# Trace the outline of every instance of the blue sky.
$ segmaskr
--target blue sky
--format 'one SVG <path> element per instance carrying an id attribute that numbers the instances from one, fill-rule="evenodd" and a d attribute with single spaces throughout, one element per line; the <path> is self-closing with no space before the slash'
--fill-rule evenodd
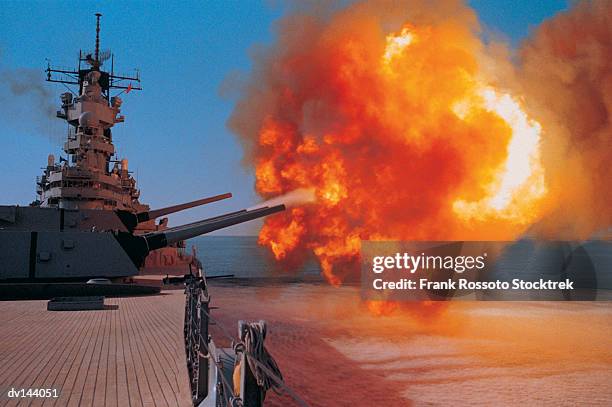
<path id="1" fill-rule="evenodd" d="M 140 68 L 144 90 L 124 96 L 123 112 L 127 121 L 114 127 L 114 139 L 120 156 L 128 157 L 142 192 L 141 200 L 155 208 L 224 192 L 232 192 L 235 196 L 230 200 L 171 216 L 170 224 L 177 224 L 252 205 L 259 200 L 253 190 L 254 179 L 251 170 L 241 164 L 242 150 L 238 141 L 225 126 L 234 102 L 221 96 L 220 87 L 227 75 L 237 70 L 247 72 L 250 67 L 249 51 L 255 44 L 270 44 L 274 39 L 274 22 L 288 10 L 281 2 L 247 0 L 165 2 L 81 1 L 5 1 L 0 9 L 0 78 L 21 73 L 27 69 L 29 79 L 47 88 L 50 94 L 43 96 L 47 105 L 59 106 L 59 95 L 65 90 L 60 85 L 44 83 L 45 58 L 49 58 L 54 66 L 74 67 L 80 49 L 93 49 L 95 30 L 95 11 L 103 13 L 101 40 L 102 48 L 110 48 L 115 55 L 115 72 L 131 73 L 133 68 Z M 36 198 L 34 181 L 50 152 L 59 157 L 65 127 L 60 119 L 32 118 L 43 115 L 40 108 L 32 108 L 35 98 L 28 96 L 7 99 L 6 84 L 0 80 L 0 134 L 4 156 L 0 161 L 0 204 L 27 204 Z M 534 26 L 568 6 L 566 0 L 470 0 L 487 32 L 518 45 Z M 247 226 L 238 226 L 228 230 L 230 234 L 256 234 L 259 224 L 255 222 Z"/>

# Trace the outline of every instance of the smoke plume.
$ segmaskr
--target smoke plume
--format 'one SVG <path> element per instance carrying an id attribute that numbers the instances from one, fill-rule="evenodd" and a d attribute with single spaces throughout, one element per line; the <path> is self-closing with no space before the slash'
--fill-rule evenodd
<path id="1" fill-rule="evenodd" d="M 610 225 L 610 192 L 604 188 L 609 177 L 610 147 L 611 66 L 610 2 L 585 3 L 544 23 L 523 46 L 516 67 L 508 54 L 482 42 L 476 14 L 461 1 L 380 1 L 303 8 L 282 19 L 277 26 L 277 42 L 256 52 L 252 70 L 228 124 L 245 145 L 246 161 L 255 168 L 256 190 L 265 200 L 301 188 L 314 189 L 316 202 L 267 219 L 258 240 L 271 249 L 277 259 L 292 265 L 311 250 L 317 257 L 329 282 L 339 284 L 356 269 L 361 239 L 424 240 L 513 239 L 535 224 L 551 225 L 550 231 L 558 234 L 563 228 L 556 220 L 580 218 L 581 233 L 592 232 L 596 225 Z"/>
<path id="2" fill-rule="evenodd" d="M 21 131 L 40 134 L 55 140 L 58 135 L 58 120 L 55 116 L 56 108 L 54 101 L 55 96 L 49 84 L 44 82 L 42 70 L 23 68 L 13 69 L 1 68 L 0 73 L 0 102 L 3 106 L 0 110 L 0 118 L 3 122 L 12 124 Z"/>
<path id="3" fill-rule="evenodd" d="M 268 200 L 260 203 L 255 206 L 247 209 L 249 210 L 263 207 L 268 206 L 274 206 L 278 205 L 283 204 L 288 208 L 296 206 L 304 205 L 316 202 L 316 197 L 314 189 L 310 188 L 300 188 L 287 193 L 280 196 L 275 197 Z"/>
<path id="4" fill-rule="evenodd" d="M 612 2 L 608 1 L 581 2 L 567 12 L 561 13 L 541 24 L 520 50 L 520 64 L 518 68 L 518 78 L 528 110 L 543 126 L 542 155 L 551 196 L 554 200 L 552 211 L 537 228 L 549 236 L 573 238 L 578 237 L 586 238 L 593 233 L 612 226 Z"/>

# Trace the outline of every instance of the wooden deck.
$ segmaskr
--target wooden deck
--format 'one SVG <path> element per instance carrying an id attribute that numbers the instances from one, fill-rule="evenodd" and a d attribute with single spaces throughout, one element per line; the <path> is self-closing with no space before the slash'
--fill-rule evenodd
<path id="1" fill-rule="evenodd" d="M 107 309 L 102 311 L 46 311 L 47 301 L 22 301 L 0 302 L 0 405 L 13 406 L 40 405 L 73 406 L 190 406 L 189 389 L 183 344 L 184 295 L 182 291 L 171 291 L 158 296 L 106 299 Z M 59 390 L 59 398 L 32 398 L 8 399 L 7 392 L 12 388 L 54 388 Z"/>

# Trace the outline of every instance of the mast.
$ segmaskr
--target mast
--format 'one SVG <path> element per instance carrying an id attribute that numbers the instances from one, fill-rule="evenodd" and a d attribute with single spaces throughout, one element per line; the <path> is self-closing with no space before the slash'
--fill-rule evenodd
<path id="1" fill-rule="evenodd" d="M 101 13 L 97 13 L 95 14 L 96 18 L 96 31 L 95 52 L 95 60 L 98 64 L 99 62 L 99 48 L 100 40 L 99 42 L 100 24 L 100 18 L 102 15 Z"/>
<path id="2" fill-rule="evenodd" d="M 93 52 L 79 50 L 79 64 L 76 70 L 57 69 L 52 67 L 49 62 L 45 71 L 47 74 L 46 81 L 56 83 L 61 83 L 67 85 L 79 85 L 78 95 L 82 93 L 85 76 L 92 71 L 99 71 L 101 75 L 99 83 L 106 98 L 110 101 L 111 96 L 109 91 L 116 89 L 123 91 L 142 90 L 141 83 L 140 74 L 137 69 L 135 75 L 115 75 L 114 68 L 114 55 L 108 50 L 100 50 L 101 13 L 96 13 L 96 29 L 95 46 Z M 101 67 L 107 59 L 111 59 L 111 68 L 110 72 L 103 71 Z"/>

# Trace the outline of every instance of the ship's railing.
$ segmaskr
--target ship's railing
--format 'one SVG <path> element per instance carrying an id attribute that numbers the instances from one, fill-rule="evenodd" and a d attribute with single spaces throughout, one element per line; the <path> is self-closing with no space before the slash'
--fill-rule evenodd
<path id="1" fill-rule="evenodd" d="M 278 393 L 282 393 L 292 398 L 295 404 L 302 407 L 308 407 L 307 403 L 294 391 L 286 385 L 276 363 L 264 346 L 266 326 L 264 321 L 252 323 L 239 322 L 239 336 L 236 340 L 221 323 L 213 318 L 210 313 L 210 298 L 207 291 L 206 278 L 198 266 L 198 275 L 191 274 L 185 277 L 185 292 L 186 296 L 184 333 L 188 371 L 193 405 L 197 406 L 208 396 L 210 391 L 214 392 L 216 405 L 224 407 L 262 407 L 266 391 L 271 388 Z M 217 349 L 209 334 L 209 322 L 219 327 L 222 334 L 232 343 L 233 351 L 231 356 L 225 349 Z M 240 370 L 240 394 L 235 394 L 232 378 L 235 369 Z M 223 366 L 223 360 L 234 360 L 235 366 Z M 209 374 L 214 375 L 210 381 Z"/>
<path id="2" fill-rule="evenodd" d="M 213 391 L 215 405 L 222 407 L 247 407 L 239 397 L 235 397 L 232 383 L 229 381 L 232 375 L 234 366 L 223 366 L 216 348 L 208 333 L 209 319 L 209 304 L 210 300 L 206 288 L 206 282 L 200 271 L 198 276 L 191 274 L 186 277 L 185 284 L 186 301 L 184 333 L 190 387 L 193 405 L 198 406 Z M 215 369 L 211 369 L 209 362 L 213 364 Z M 212 372 L 213 380 L 208 377 Z M 211 382 L 215 382 L 213 387 Z"/>
<path id="3" fill-rule="evenodd" d="M 185 309 L 184 335 L 187 363 L 192 399 L 194 406 L 199 404 L 208 394 L 208 370 L 209 372 L 207 347 L 202 342 L 208 338 L 208 319 L 209 299 L 206 289 L 205 281 L 201 277 L 190 274 L 186 277 L 185 286 L 185 292 L 186 296 Z"/>

